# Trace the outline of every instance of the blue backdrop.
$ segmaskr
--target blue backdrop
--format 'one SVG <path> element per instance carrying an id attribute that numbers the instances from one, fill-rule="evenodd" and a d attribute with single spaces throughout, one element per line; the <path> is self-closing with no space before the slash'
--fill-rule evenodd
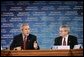
<path id="1" fill-rule="evenodd" d="M 55 38 L 59 36 L 59 27 L 64 24 L 69 25 L 71 30 L 70 34 L 75 36 L 78 37 L 78 42 L 79 44 L 83 44 L 83 1 L 5 1 L 1 2 L 1 46 L 4 48 L 8 47 L 8 49 L 13 39 L 13 35 L 14 36 L 22 32 L 20 30 L 20 25 L 23 23 L 28 23 L 30 26 L 31 30 L 31 34 L 33 34 L 37 36 L 37 38 L 39 45 L 41 49 L 49 49 L 53 46 L 54 40 Z"/>

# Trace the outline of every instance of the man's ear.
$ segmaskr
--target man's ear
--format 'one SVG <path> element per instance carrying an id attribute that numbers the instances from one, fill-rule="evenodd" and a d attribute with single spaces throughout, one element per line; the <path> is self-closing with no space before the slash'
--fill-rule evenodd
<path id="1" fill-rule="evenodd" d="M 22 31 L 24 30 L 22 29 L 21 29 Z"/>
<path id="2" fill-rule="evenodd" d="M 70 32 L 69 30 L 68 35 Z"/>
<path id="3" fill-rule="evenodd" d="M 23 31 L 22 27 L 21 30 L 20 28 L 21 32 Z"/>

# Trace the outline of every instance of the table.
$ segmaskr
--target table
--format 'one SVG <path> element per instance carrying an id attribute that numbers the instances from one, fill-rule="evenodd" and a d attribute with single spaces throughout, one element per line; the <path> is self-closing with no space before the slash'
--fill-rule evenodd
<path id="1" fill-rule="evenodd" d="M 22 51 L 18 50 L 20 51 L 16 50 L 2 50 L 1 52 L 1 56 L 83 56 L 83 49 L 71 49 L 69 50 L 20 50 Z"/>

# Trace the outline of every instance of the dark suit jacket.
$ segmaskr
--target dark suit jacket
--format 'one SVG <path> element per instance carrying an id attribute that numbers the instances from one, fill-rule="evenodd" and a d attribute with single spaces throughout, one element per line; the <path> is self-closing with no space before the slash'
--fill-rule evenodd
<path id="1" fill-rule="evenodd" d="M 22 46 L 23 42 L 23 39 L 22 34 L 20 34 L 16 36 L 13 38 L 13 41 L 11 45 L 10 46 L 11 51 L 12 50 L 16 47 Z M 27 38 L 26 50 L 30 49 L 34 49 L 33 45 L 35 40 L 36 41 L 37 41 L 36 36 L 35 36 L 31 34 L 29 34 L 29 36 Z M 36 49 L 39 49 L 39 45 L 38 48 Z"/>
<path id="2" fill-rule="evenodd" d="M 77 37 L 70 35 L 68 37 L 68 45 L 70 45 L 70 49 L 73 49 L 74 45 L 77 45 L 78 44 L 77 39 Z M 55 39 L 54 45 L 62 45 L 62 37 L 61 36 L 56 38 Z"/>

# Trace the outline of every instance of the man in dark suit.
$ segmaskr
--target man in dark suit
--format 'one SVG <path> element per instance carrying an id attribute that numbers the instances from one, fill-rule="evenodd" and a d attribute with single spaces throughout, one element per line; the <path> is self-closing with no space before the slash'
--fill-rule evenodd
<path id="1" fill-rule="evenodd" d="M 64 45 L 62 46 L 66 45 L 64 46 L 70 45 L 70 49 L 73 49 L 74 45 L 77 45 L 78 44 L 77 39 L 77 37 L 70 35 L 69 36 L 70 28 L 68 26 L 64 25 L 60 27 L 60 33 L 59 31 L 60 35 L 60 36 L 56 38 L 55 37 L 54 45 Z"/>
<path id="2" fill-rule="evenodd" d="M 35 35 L 30 34 L 30 29 L 28 24 L 24 23 L 23 25 L 22 23 L 21 29 L 22 33 L 18 35 L 13 38 L 13 41 L 10 46 L 10 49 L 13 50 L 17 49 L 18 50 L 22 50 L 35 49 L 39 49 L 38 42 L 37 44 L 37 39 Z"/>

